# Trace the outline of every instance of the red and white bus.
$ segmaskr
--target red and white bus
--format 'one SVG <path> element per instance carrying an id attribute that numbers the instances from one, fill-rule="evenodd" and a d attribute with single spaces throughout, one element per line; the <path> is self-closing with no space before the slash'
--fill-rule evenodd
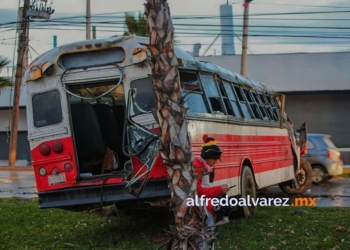
<path id="1" fill-rule="evenodd" d="M 160 144 L 158 134 L 158 126 L 151 111 L 157 106 L 150 77 L 151 71 L 149 61 L 148 38 L 136 37 L 114 37 L 110 38 L 77 42 L 61 46 L 45 53 L 32 62 L 25 74 L 24 81 L 27 86 L 28 99 L 27 110 L 28 132 L 39 200 L 40 208 L 60 208 L 70 210 L 82 210 L 115 203 L 120 206 L 154 204 L 161 199 L 169 197 L 166 168 L 162 166 L 162 159 L 158 151 Z M 255 197 L 257 189 L 277 184 L 287 193 L 303 193 L 310 187 L 312 179 L 310 165 L 299 158 L 305 151 L 306 127 L 301 128 L 301 139 L 296 138 L 293 127 L 283 110 L 284 99 L 265 84 L 256 82 L 211 63 L 197 61 L 189 54 L 176 48 L 175 52 L 178 58 L 180 79 L 188 110 L 188 131 L 191 137 L 194 155 L 199 155 L 204 134 L 214 137 L 223 152 L 222 158 L 216 167 L 215 184 L 238 185 L 229 191 L 229 196 Z M 246 215 L 251 213 L 251 208 L 243 208 Z"/>

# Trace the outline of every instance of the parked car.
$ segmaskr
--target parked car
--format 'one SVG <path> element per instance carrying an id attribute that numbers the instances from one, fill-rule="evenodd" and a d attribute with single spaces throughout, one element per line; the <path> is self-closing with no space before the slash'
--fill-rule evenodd
<path id="1" fill-rule="evenodd" d="M 306 154 L 302 158 L 306 159 L 311 165 L 313 170 L 313 184 L 319 184 L 328 178 L 331 178 L 332 176 L 339 175 L 343 173 L 343 163 L 340 159 L 340 152 L 331 140 L 331 136 L 324 134 L 308 134 L 308 150 Z"/>

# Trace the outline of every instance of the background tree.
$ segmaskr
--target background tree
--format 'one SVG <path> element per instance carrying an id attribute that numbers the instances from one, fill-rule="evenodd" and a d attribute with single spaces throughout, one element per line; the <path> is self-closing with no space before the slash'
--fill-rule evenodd
<path id="1" fill-rule="evenodd" d="M 125 14 L 125 19 L 124 21 L 127 29 L 128 30 L 123 33 L 123 36 L 134 35 L 140 36 L 149 37 L 149 34 L 147 26 L 147 22 L 143 14 L 141 13 L 140 12 L 136 18 L 132 12 L 128 12 L 126 13 Z M 175 38 L 174 43 L 175 44 L 179 44 L 180 41 Z"/>
<path id="2" fill-rule="evenodd" d="M 0 90 L 4 87 L 8 86 L 12 86 L 12 83 L 10 79 L 6 77 L 0 77 Z M 0 72 L 11 62 L 6 58 L 2 56 L 0 56 Z"/>
<path id="3" fill-rule="evenodd" d="M 146 20 L 143 14 L 141 13 L 138 14 L 138 17 L 135 17 L 133 13 L 127 12 L 129 13 L 125 13 L 125 22 L 127 29 L 128 30 L 124 32 L 123 36 L 131 35 L 136 34 L 134 35 L 148 37 L 149 35 L 147 28 L 147 25 Z"/>
<path id="4" fill-rule="evenodd" d="M 145 11 L 150 39 L 149 48 L 151 52 L 152 80 L 155 93 L 157 100 L 157 110 L 153 113 L 159 125 L 161 133 L 161 147 L 160 152 L 164 165 L 167 169 L 169 178 L 169 186 L 171 190 L 172 198 L 171 206 L 175 219 L 175 227 L 170 233 L 172 237 L 168 242 L 168 249 L 210 249 L 211 242 L 214 234 L 213 229 L 209 229 L 205 227 L 205 213 L 203 207 L 187 206 L 188 198 L 194 198 L 196 194 L 196 188 L 197 178 L 195 175 L 191 164 L 193 159 L 191 142 L 188 134 L 186 116 L 187 109 L 184 106 L 184 97 L 183 99 L 178 69 L 178 61 L 174 51 L 174 29 L 170 15 L 169 7 L 166 0 L 148 0 L 145 4 Z"/>

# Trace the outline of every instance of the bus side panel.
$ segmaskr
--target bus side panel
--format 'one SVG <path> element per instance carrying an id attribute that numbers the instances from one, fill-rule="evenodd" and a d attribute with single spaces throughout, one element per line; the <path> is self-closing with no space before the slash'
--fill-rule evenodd
<path id="1" fill-rule="evenodd" d="M 201 147 L 204 142 L 203 142 L 202 138 L 204 134 L 206 134 L 211 137 L 215 138 L 218 145 L 223 152 L 222 156 L 215 166 L 215 174 L 214 185 L 228 184 L 230 186 L 238 186 L 240 171 L 239 173 L 240 165 L 236 156 L 231 152 L 232 146 L 235 142 L 230 140 L 228 132 L 228 128 L 229 124 L 222 122 L 213 122 L 190 119 L 188 129 L 191 136 L 193 149 L 192 148 L 192 152 L 195 156 L 199 156 L 201 153 Z M 232 196 L 238 194 L 238 188 L 234 188 L 229 191 L 228 195 Z M 218 134 L 219 130 L 222 133 Z"/>
<path id="2" fill-rule="evenodd" d="M 193 154 L 200 155 L 203 134 L 207 134 L 215 138 L 223 153 L 221 160 L 217 164 L 215 174 L 215 185 L 226 184 L 239 186 L 241 170 L 244 159 L 249 160 L 252 166 L 255 177 L 258 187 L 263 187 L 276 184 L 294 178 L 293 161 L 293 157 L 290 139 L 286 130 L 273 127 L 263 127 L 209 122 L 191 120 L 189 127 L 193 143 Z M 239 187 L 235 189 L 231 189 L 229 195 L 236 195 L 240 193 Z M 219 135 L 218 131 L 222 132 Z"/>

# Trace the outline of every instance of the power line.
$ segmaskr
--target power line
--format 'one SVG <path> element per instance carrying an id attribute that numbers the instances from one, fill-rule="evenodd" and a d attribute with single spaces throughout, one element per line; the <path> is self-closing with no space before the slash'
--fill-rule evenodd
<path id="1" fill-rule="evenodd" d="M 288 6 L 303 7 L 307 7 L 324 8 L 350 8 L 350 6 L 333 6 L 317 5 L 312 5 L 296 4 L 291 4 L 275 3 L 262 3 L 252 2 L 251 4 L 255 5 L 259 4 L 257 5 L 279 5 Z"/>
<path id="2" fill-rule="evenodd" d="M 309 14 L 307 15 L 314 14 L 320 14 L 349 13 L 350 11 L 350 10 L 345 10 L 343 11 L 322 11 L 294 12 L 286 12 L 264 13 L 258 13 L 249 15 L 252 17 L 261 16 L 287 15 L 300 15 Z M 196 16 L 194 15 L 190 16 L 184 15 L 178 15 L 180 16 L 175 16 L 171 18 L 174 20 L 178 20 L 199 19 L 204 19 L 223 18 L 232 18 L 231 16 L 211 15 L 200 15 Z M 61 20 L 70 19 L 81 18 L 85 18 L 85 16 L 70 16 L 72 17 L 67 16 L 69 17 L 64 17 L 60 18 L 52 19 L 49 21 L 53 22 Z M 102 14 L 98 14 L 92 15 L 92 17 L 107 18 L 106 14 L 112 14 L 110 13 L 100 13 Z M 0 24 L 0 26 L 5 25 L 18 23 L 19 22 L 12 22 L 4 23 Z M 124 16 L 111 16 L 114 18 L 120 18 L 124 19 L 126 17 Z M 235 15 L 234 18 L 238 18 L 243 16 L 242 15 Z M 47 21 L 37 21 L 35 22 L 39 22 L 43 23 Z M 115 12 L 119 14 L 122 12 Z"/>
<path id="3" fill-rule="evenodd" d="M 320 38 L 324 38 L 343 39 L 350 39 L 350 36 L 320 36 L 302 35 L 296 36 L 288 35 L 268 34 L 249 34 L 249 36 L 259 36 L 263 37 L 265 36 L 269 37 L 273 36 L 278 37 L 299 37 Z M 213 35 L 217 35 L 217 33 L 199 32 L 177 32 L 177 34 L 186 34 L 195 35 L 193 34 L 200 35 L 209 35 L 207 36 Z M 59 28 L 55 28 L 55 30 L 77 31 L 85 31 L 85 29 L 77 29 Z M 52 31 L 52 28 L 48 27 L 34 27 L 31 29 L 46 30 L 51 29 Z M 116 32 L 118 31 L 112 30 L 101 30 L 99 31 L 108 32 Z M 232 35 L 232 33 L 229 33 L 225 34 L 225 33 L 221 35 Z"/>
<path id="4" fill-rule="evenodd" d="M 334 27 L 328 26 L 329 27 L 321 26 L 289 26 L 285 25 L 281 26 L 263 25 L 250 25 L 250 27 L 259 28 L 276 28 L 305 29 L 330 29 L 349 30 L 350 28 L 350 27 L 346 27 L 332 26 Z M 235 27 L 243 27 L 243 25 L 231 25 L 211 24 L 174 24 L 175 27 L 180 26 L 184 26 L 189 27 L 187 26 L 204 27 L 224 27 L 228 28 Z M 101 22 L 91 22 L 94 24 L 108 24 L 113 25 L 117 24 L 124 25 L 124 22 L 111 22 L 103 21 Z M 70 24 L 71 26 L 76 25 L 83 25 L 86 23 L 84 22 L 63 22 L 66 24 Z M 36 27 L 41 27 L 53 25 L 56 26 L 62 25 L 62 23 L 58 23 L 60 24 L 41 25 L 33 26 Z M 106 26 L 101 26 L 104 27 L 108 27 Z"/>
<path id="5" fill-rule="evenodd" d="M 250 27 L 259 28 L 270 28 L 277 29 L 281 28 L 286 29 L 284 28 L 291 29 L 330 29 L 345 30 L 349 30 L 350 28 L 350 27 L 346 27 L 332 26 L 334 27 L 328 26 L 329 27 L 321 26 L 298 26 L 278 25 L 280 26 L 274 25 L 250 25 Z M 209 24 L 195 24 L 191 23 L 193 24 L 174 24 L 175 27 L 182 26 L 207 27 L 242 27 L 242 25 L 231 25 Z M 70 24 L 68 25 L 74 27 L 74 25 L 78 26 L 81 25 L 85 25 L 85 22 L 71 22 L 63 21 L 65 22 L 55 23 L 43 23 L 39 25 L 35 25 L 31 27 L 35 28 L 34 27 L 57 26 L 61 26 L 64 24 Z M 124 22 L 112 21 L 96 21 L 91 23 L 95 24 L 118 25 L 118 24 L 122 25 L 126 24 Z M 102 27 L 111 27 L 109 26 L 99 26 Z"/>

